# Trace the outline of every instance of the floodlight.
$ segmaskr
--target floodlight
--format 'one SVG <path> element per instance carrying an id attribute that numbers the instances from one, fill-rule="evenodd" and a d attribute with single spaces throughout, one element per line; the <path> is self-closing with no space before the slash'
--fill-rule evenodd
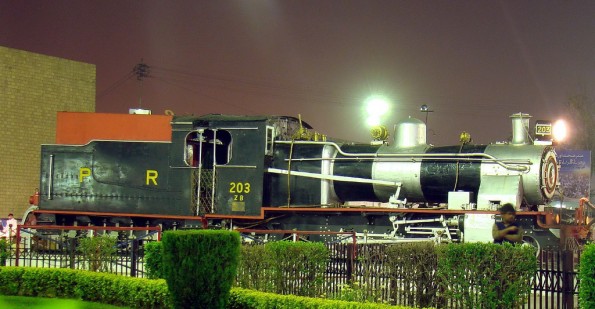
<path id="1" fill-rule="evenodd" d="M 366 111 L 369 116 L 376 116 L 380 117 L 387 113 L 389 109 L 389 105 L 387 99 L 381 96 L 374 96 L 367 98 L 365 102 L 366 106 Z"/>
<path id="2" fill-rule="evenodd" d="M 559 120 L 554 123 L 553 128 L 553 139 L 558 142 L 562 141 L 566 139 L 568 133 L 568 129 L 566 124 L 564 120 Z"/>

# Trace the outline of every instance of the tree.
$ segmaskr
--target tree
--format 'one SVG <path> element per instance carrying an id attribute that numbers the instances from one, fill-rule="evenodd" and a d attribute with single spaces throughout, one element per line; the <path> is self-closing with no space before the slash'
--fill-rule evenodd
<path id="1" fill-rule="evenodd" d="M 595 121 L 593 117 L 595 113 L 595 101 L 587 95 L 582 90 L 580 94 L 572 95 L 568 98 L 567 106 L 572 128 L 572 136 L 566 144 L 569 148 L 590 150 L 592 154 L 595 149 L 595 136 L 592 132 L 595 128 Z"/>
<path id="2" fill-rule="evenodd" d="M 567 148 L 589 150 L 591 153 L 591 164 L 593 165 L 595 154 L 595 135 L 592 130 L 595 130 L 595 122 L 594 118 L 595 112 L 595 102 L 583 89 L 580 94 L 572 95 L 568 98 L 567 106 L 567 110 L 571 127 L 571 133 L 568 141 L 564 143 Z M 591 189 L 588 196 L 592 197 L 595 188 L 591 180 Z M 594 169 L 591 167 L 591 179 L 594 179 Z"/>

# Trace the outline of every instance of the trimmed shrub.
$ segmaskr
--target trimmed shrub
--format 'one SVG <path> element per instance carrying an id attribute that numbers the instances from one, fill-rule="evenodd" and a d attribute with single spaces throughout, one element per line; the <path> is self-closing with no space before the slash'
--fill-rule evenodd
<path id="1" fill-rule="evenodd" d="M 237 279 L 235 284 L 240 287 L 248 289 L 263 291 L 274 291 L 274 286 L 270 278 L 271 276 L 270 266 L 269 265 L 272 259 L 266 257 L 267 254 L 264 245 L 241 245 L 241 251 Z"/>
<path id="2" fill-rule="evenodd" d="M 102 281 L 111 280 L 110 288 L 103 291 L 106 292 L 110 291 L 112 295 L 103 295 L 103 299 L 99 300 L 99 302 L 135 308 L 170 308 L 171 304 L 169 300 L 169 294 L 165 280 L 161 279 L 157 280 L 153 280 L 140 278 L 134 278 L 119 276 L 102 277 Z M 86 295 L 87 291 L 81 290 Z M 83 299 L 87 298 L 83 295 Z"/>
<path id="3" fill-rule="evenodd" d="M 411 307 L 399 306 L 393 306 L 381 304 L 352 302 L 337 300 L 329 300 L 290 295 L 281 295 L 270 293 L 249 290 L 238 288 L 234 288 L 231 292 L 228 309 L 309 309 L 311 308 L 326 309 L 407 309 Z"/>
<path id="4" fill-rule="evenodd" d="M 580 260 L 579 283 L 580 281 L 579 290 L 579 298 L 580 308 L 595 308 L 595 244 L 590 244 L 585 246 Z"/>
<path id="5" fill-rule="evenodd" d="M 94 302 L 98 302 L 110 304 L 119 305 L 120 303 L 117 298 L 117 291 L 113 290 L 112 282 L 114 278 L 113 274 L 101 273 L 96 273 L 90 272 L 78 276 L 75 293 L 76 297 L 81 299 Z"/>
<path id="6" fill-rule="evenodd" d="M 46 268 L 4 267 L 0 269 L 0 295 L 14 295 L 44 297 L 75 298 L 84 300 L 133 308 L 171 308 L 167 286 L 164 280 L 153 280 L 138 278 L 123 277 L 118 275 L 68 269 Z"/>
<path id="7" fill-rule="evenodd" d="M 75 292 L 75 285 L 71 284 L 76 281 L 77 273 L 69 269 L 55 269 L 55 271 L 48 271 L 48 269 L 38 268 L 31 268 L 24 272 L 23 272 L 21 278 L 22 282 L 19 288 L 19 295 L 27 296 L 54 297 L 72 297 Z"/>
<path id="8" fill-rule="evenodd" d="M 84 300 L 133 308 L 172 308 L 173 304 L 168 301 L 170 297 L 165 280 L 154 280 L 126 277 L 110 274 L 68 269 L 45 268 L 3 267 L 0 271 L 1 295 L 18 295 L 52 297 L 76 298 Z M 227 308 L 234 309 L 302 308 L 339 309 L 347 308 L 352 309 L 409 309 L 409 307 L 319 299 L 289 295 L 280 295 L 237 288 L 231 290 Z M 12 283 L 11 288 L 6 290 L 7 283 Z M 53 282 L 56 286 L 52 287 Z M 7 291 L 11 293 L 3 293 Z"/>
<path id="9" fill-rule="evenodd" d="M 169 294 L 165 280 L 153 280 L 141 278 L 135 278 L 127 277 L 111 274 L 87 272 L 88 271 L 77 271 L 75 286 L 75 295 L 72 297 L 84 300 L 133 308 L 172 308 L 169 298 Z"/>
<path id="10" fill-rule="evenodd" d="M 225 308 L 229 294 L 230 289 L 236 274 L 240 250 L 240 233 L 220 230 L 183 230 L 181 231 L 168 231 L 163 234 L 162 241 L 163 245 L 162 268 L 172 299 L 175 308 Z"/>
<path id="11" fill-rule="evenodd" d="M 309 242 L 295 242 L 281 241 L 269 243 L 265 246 L 268 262 L 272 267 L 271 279 L 275 284 L 275 292 L 279 294 L 289 294 L 314 297 L 321 295 L 321 288 L 324 282 L 324 275 L 329 258 L 329 251 L 323 243 Z"/>
<path id="12" fill-rule="evenodd" d="M 24 271 L 25 273 L 25 268 L 19 267 L 10 267 L 0 267 L 0 294 L 5 295 L 21 295 L 19 293 L 23 275 Z"/>
<path id="13" fill-rule="evenodd" d="M 338 284 L 338 290 L 327 289 L 328 298 L 347 301 L 385 303 L 389 303 L 383 295 L 387 293 L 386 289 L 386 285 L 379 284 L 378 277 L 389 277 L 390 272 L 388 266 L 390 262 L 386 252 L 387 246 L 374 244 L 362 244 L 354 248 L 352 244 L 347 244 L 347 253 L 350 254 L 355 251 L 358 255 L 354 261 L 352 279 L 346 283 Z M 389 290 L 394 291 L 396 284 Z"/>
<path id="14" fill-rule="evenodd" d="M 439 289 L 446 302 L 453 303 L 464 308 L 513 308 L 522 304 L 527 298 L 531 289 L 531 280 L 537 269 L 537 260 L 532 247 L 493 244 L 489 243 L 467 243 L 463 244 L 451 244 L 438 247 L 438 262 L 437 275 L 439 279 Z"/>
<path id="15" fill-rule="evenodd" d="M 242 246 L 242 253 L 237 281 L 238 285 L 242 287 L 281 294 L 289 294 L 314 297 L 322 294 L 321 290 L 324 280 L 324 275 L 329 258 L 329 251 L 323 243 L 278 241 L 280 242 L 271 242 L 264 245 L 254 245 Z"/>
<path id="16" fill-rule="evenodd" d="M 163 247 L 161 242 L 155 242 L 148 242 L 144 243 L 144 255 L 145 267 L 147 278 L 152 279 L 163 279 L 164 277 L 162 270 L 162 257 Z"/>
<path id="17" fill-rule="evenodd" d="M 386 249 L 386 264 L 389 270 L 392 286 L 398 287 L 390 291 L 390 298 L 395 299 L 405 299 L 407 304 L 415 304 L 418 306 L 425 307 L 433 305 L 436 299 L 437 285 L 436 269 L 438 268 L 438 258 L 435 244 L 431 242 L 423 242 L 419 243 L 406 243 L 389 245 Z"/>

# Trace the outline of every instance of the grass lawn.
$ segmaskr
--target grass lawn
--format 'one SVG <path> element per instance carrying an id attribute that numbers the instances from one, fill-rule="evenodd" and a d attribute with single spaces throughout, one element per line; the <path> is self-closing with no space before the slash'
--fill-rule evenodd
<path id="1" fill-rule="evenodd" d="M 121 309 L 127 307 L 120 307 L 97 303 L 83 301 L 70 299 L 48 298 L 27 297 L 17 296 L 8 296 L 0 295 L 0 308 L 23 309 L 42 309 L 49 308 L 72 309 Z"/>

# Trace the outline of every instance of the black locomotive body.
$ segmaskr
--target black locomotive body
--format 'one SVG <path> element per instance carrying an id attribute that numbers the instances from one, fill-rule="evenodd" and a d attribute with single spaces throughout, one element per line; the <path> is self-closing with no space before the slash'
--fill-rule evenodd
<path id="1" fill-rule="evenodd" d="M 367 144 L 327 140 L 299 119 L 291 117 L 206 115 L 202 116 L 174 116 L 171 125 L 171 142 L 95 140 L 85 145 L 42 145 L 39 205 L 32 213 L 38 220 L 62 224 L 107 224 L 162 225 L 166 228 L 203 226 L 265 230 L 288 230 L 349 233 L 371 241 L 408 241 L 432 239 L 442 241 L 483 240 L 476 235 L 487 232 L 476 227 L 494 221 L 497 205 L 511 203 L 520 210 L 545 205 L 554 194 L 558 172 L 555 152 L 548 146 L 533 145 L 521 138 L 514 143 L 482 145 L 463 144 L 454 146 L 436 147 L 425 144 L 425 124 L 415 119 L 404 120 L 397 126 L 393 142 L 379 141 Z M 519 218 L 527 232 L 527 237 L 542 244 L 556 240 L 550 230 L 539 228 L 539 212 L 529 213 Z"/>

